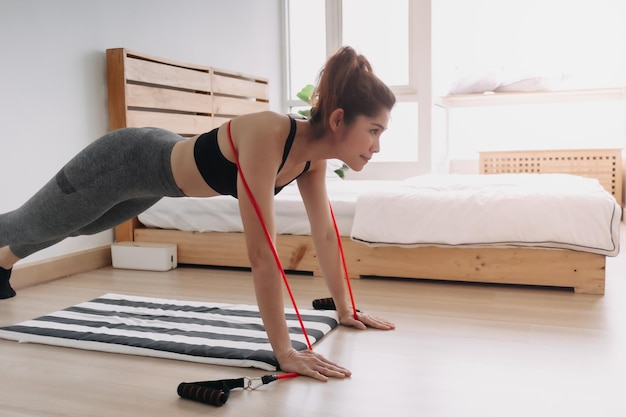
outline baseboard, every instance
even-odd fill
[[[24,288],[44,283],[68,276],[93,270],[111,265],[111,247],[105,246],[51,258],[23,265],[17,265],[14,269],[11,279],[11,285],[16,289]]]

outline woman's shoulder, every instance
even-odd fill
[[[233,120],[233,129],[245,135],[259,136],[260,133],[263,137],[272,136],[286,136],[290,129],[290,120],[288,115],[269,110],[265,111],[238,116]]]
[[[289,120],[289,115],[270,110],[263,111],[242,115],[235,118],[236,121],[248,122],[249,123],[265,123],[271,125]]]

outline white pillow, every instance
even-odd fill
[[[561,74],[549,75],[529,74],[523,75],[503,81],[495,90],[497,92],[525,92],[548,91],[553,90],[560,86],[567,77],[562,72]]]
[[[474,69],[455,70],[451,75],[451,79],[443,88],[442,95],[468,94],[479,93],[483,93],[493,91],[500,84],[502,71],[498,68],[490,68],[480,69],[476,68]]]

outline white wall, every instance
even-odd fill
[[[270,80],[272,110],[282,109],[282,65],[281,0],[0,0],[0,213],[17,208],[59,170],[62,165],[83,147],[106,132],[108,123],[105,62],[105,49],[120,47],[180,61],[214,66],[262,76]],[[95,236],[73,238],[25,259],[23,263],[109,244],[114,236],[108,231]]]

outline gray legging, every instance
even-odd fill
[[[20,208],[0,216],[0,247],[8,245],[15,255],[22,258],[71,236],[90,235],[109,229],[141,213],[165,196],[183,197],[173,178],[170,160],[172,148],[181,137],[173,133],[157,128],[127,128],[111,132],[89,145],[60,170],[50,181]]]

